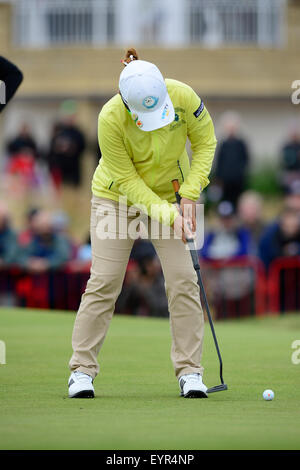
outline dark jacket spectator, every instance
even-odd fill
[[[5,83],[5,103],[0,102],[0,112],[2,112],[5,107],[11,99],[20,85],[23,79],[23,75],[21,71],[12,63],[0,55],[0,80]]]
[[[126,277],[125,286],[118,300],[117,308],[124,313],[129,313],[137,315],[165,317],[169,315],[168,308],[168,303],[165,291],[165,286],[160,263],[156,255],[152,256],[142,256],[136,266],[136,270],[131,270]],[[130,262],[135,264],[135,261]]]
[[[18,246],[16,233],[11,229],[9,222],[9,216],[7,208],[2,204],[0,204],[0,267],[10,265],[18,262]]]
[[[155,250],[152,244],[149,240],[139,239],[134,243],[130,258],[129,266],[125,280],[125,287],[119,297],[116,308],[118,312],[129,313],[137,315],[166,317],[169,314],[168,309],[168,303],[165,291],[164,278],[162,274],[161,266]]]
[[[279,257],[292,256],[300,256],[300,216],[296,211],[286,208],[281,215],[278,221],[274,222],[267,227],[260,242],[259,249],[260,258],[261,258],[267,268],[273,260]]]
[[[238,136],[239,126],[238,118],[235,115],[227,117],[224,125],[225,129],[226,137],[219,145],[216,152],[216,165],[215,174],[217,182],[221,187],[222,191],[222,199],[231,202],[235,207],[240,194],[244,191],[245,187],[247,172],[249,161],[249,155],[247,146],[243,139]]]
[[[283,146],[282,151],[282,167],[284,170],[300,172],[300,136],[296,133],[290,136],[290,140]]]
[[[218,207],[219,225],[218,229],[208,232],[205,238],[203,247],[199,253],[205,259],[217,260],[218,259],[228,259],[251,254],[251,236],[248,230],[238,225],[236,218],[234,214],[234,209],[231,203],[227,201],[222,201]]]
[[[153,258],[156,256],[156,252],[152,244],[149,240],[143,239],[138,239],[134,242],[133,247],[130,256],[130,258],[134,260],[139,263],[142,263],[144,258]]]
[[[281,167],[282,171],[281,178],[282,189],[286,191],[290,190],[291,185],[300,181],[300,134],[297,128],[293,128],[290,133],[289,140],[285,144],[282,149],[281,156]]]
[[[299,214],[300,216],[300,179],[292,182],[287,189],[284,200],[284,206],[289,209],[293,210]]]
[[[54,231],[50,214],[45,211],[39,211],[36,215],[32,224],[32,235],[31,239],[27,245],[23,246],[22,265],[34,272],[42,272],[51,269],[59,268],[69,260],[71,255],[71,248],[67,239]]]
[[[69,118],[65,118],[64,121],[55,125],[53,130],[48,157],[48,162],[50,171],[57,186],[61,183],[69,184],[78,187],[81,183],[81,158],[86,146],[84,135],[78,127],[74,124],[72,116]]]
[[[33,226],[34,228],[34,219],[36,215],[40,212],[40,208],[33,207],[27,211],[26,218],[26,225],[24,229],[19,233],[18,237],[18,241],[20,245],[21,246],[25,246],[29,244],[31,242],[34,235]]]
[[[38,154],[37,145],[34,138],[31,133],[30,127],[25,122],[21,128],[19,132],[12,140],[8,142],[7,147],[7,151],[9,156],[13,156],[29,149],[34,157],[37,158]]]

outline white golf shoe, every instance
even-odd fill
[[[93,381],[92,377],[84,373],[77,371],[71,373],[68,383],[69,391],[69,398],[94,398],[94,392]]]
[[[202,380],[202,376],[198,373],[188,374],[184,375],[179,378],[179,384],[181,392],[181,396],[188,398],[208,398],[207,391],[207,387],[203,384]]]

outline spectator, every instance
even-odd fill
[[[24,123],[15,138],[8,142],[7,147],[7,151],[8,157],[6,166],[6,170],[12,191],[13,192],[16,187],[17,191],[23,195],[24,190],[39,189],[44,191],[49,179],[48,172],[45,164],[40,157],[36,142],[28,125]]]
[[[152,244],[149,240],[140,238],[136,240],[133,246],[130,257],[132,259],[139,263],[142,263],[143,259],[146,258],[152,258],[156,256],[156,252]]]
[[[265,231],[260,242],[259,249],[260,257],[267,268],[273,260],[279,257],[290,256],[300,256],[300,216],[298,212],[288,207],[285,207],[278,220],[268,226]]]
[[[86,262],[91,261],[92,257],[91,246],[91,242],[90,235],[88,235],[84,244],[82,244],[78,250],[77,257],[78,260],[84,262]]]
[[[240,227],[231,202],[223,201],[218,205],[218,228],[208,233],[205,238],[203,248],[200,252],[201,256],[206,260],[213,261],[228,261],[233,260],[241,256],[250,255],[252,246],[250,231],[243,227]],[[228,263],[221,269],[217,269],[208,263],[204,268],[204,273],[207,290],[214,300],[215,310],[218,317],[224,316],[224,300],[227,308],[231,311],[232,303],[247,301],[253,291],[253,276],[251,272],[247,267],[241,266],[232,266]]]
[[[155,250],[151,242],[145,239],[139,239],[134,242],[127,270],[124,286],[117,302],[116,309],[120,312],[138,315],[161,316],[165,317],[169,315],[167,298],[165,293],[164,278],[162,272],[160,263]]]
[[[49,167],[55,183],[58,188],[62,182],[63,183],[77,187],[81,184],[81,171],[80,164],[83,153],[85,149],[85,139],[83,134],[79,128],[75,125],[75,104],[72,102],[64,102],[62,106],[63,116],[61,122],[55,124],[53,130],[48,158]]]
[[[251,251],[251,236],[249,231],[245,228],[239,227],[232,203],[228,201],[222,201],[218,207],[218,218],[219,226],[217,230],[213,230],[208,233],[205,238],[203,247],[200,251],[200,254],[203,258],[212,260],[232,258],[249,254]]]
[[[35,160],[38,156],[37,145],[33,136],[30,128],[28,124],[24,123],[21,127],[19,132],[12,140],[7,143],[7,149],[8,155],[13,157],[14,155],[22,153],[25,151],[30,150],[30,153],[34,156]]]
[[[291,126],[289,135],[288,140],[284,145],[282,149],[281,155],[281,159],[282,177],[281,175],[282,185],[283,189],[288,189],[291,184],[295,181],[300,180],[300,132],[298,123]]]
[[[23,248],[22,264],[31,271],[36,273],[43,272],[49,269],[55,269],[60,267],[70,259],[71,249],[68,240],[62,235],[55,232],[52,221],[51,216],[47,211],[42,210],[34,216],[32,223],[32,228],[33,234],[30,242],[26,245]]]
[[[239,219],[243,227],[249,231],[251,236],[252,246],[251,253],[256,255],[258,252],[258,244],[265,226],[263,219],[263,204],[262,197],[257,193],[253,191],[245,191],[240,197],[238,204],[238,213]]]
[[[168,314],[168,303],[165,291],[164,281],[159,260],[155,254],[150,254],[150,249],[148,254],[139,258],[138,262],[131,260],[131,264],[128,276],[126,276],[125,284],[125,288],[122,292],[118,300],[117,307],[120,311],[137,315],[166,317]]]
[[[139,304],[140,300],[137,291],[136,287],[138,285],[141,274],[139,265],[134,259],[130,259],[127,266],[126,273],[123,285],[122,290],[117,300],[115,307],[115,311],[119,313],[137,315],[139,312]]]
[[[217,148],[215,160],[216,162],[215,176],[218,184],[221,188],[222,192],[221,195],[222,199],[231,202],[235,208],[239,195],[245,190],[246,179],[249,160],[248,148],[245,142],[239,135],[240,119],[235,113],[227,113],[223,121],[223,124],[225,135],[224,139]]]
[[[10,265],[18,262],[18,248],[17,237],[15,233],[10,226],[9,215],[8,209],[4,203],[0,202],[0,267]]]
[[[15,182],[14,186],[19,186],[19,188],[31,188],[39,186],[39,174],[37,166],[35,162],[35,157],[32,150],[29,148],[25,148],[18,153],[13,154],[9,160],[6,168],[7,174],[11,177],[10,179]]]
[[[140,262],[141,276],[138,284],[137,285],[137,289],[140,299],[140,304],[141,314],[145,313],[151,316],[165,317],[169,315],[168,308],[168,302],[165,291],[164,279],[162,274],[161,267],[158,257],[156,256],[149,256],[142,258]]]
[[[53,213],[52,218],[53,230],[58,234],[62,235],[68,242],[71,250],[70,255],[70,260],[75,260],[77,257],[78,249],[78,245],[73,239],[70,233],[70,220],[68,215],[62,210],[58,210]]]
[[[285,197],[285,207],[294,210],[300,214],[300,180],[296,180],[291,183],[287,189]]]
[[[34,228],[34,219],[36,215],[40,212],[39,208],[34,207],[29,209],[26,215],[26,226],[24,230],[19,233],[18,239],[20,246],[24,246],[29,244],[31,242],[34,235],[33,226]]]

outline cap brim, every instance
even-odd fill
[[[158,109],[154,111],[150,112],[138,112],[131,108],[131,113],[137,115],[138,117],[136,124],[142,131],[152,131],[166,126],[175,120],[175,113],[173,104],[168,94],[167,94],[166,98],[162,106]],[[141,125],[137,125],[140,121]]]

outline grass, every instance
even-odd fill
[[[300,315],[221,322],[216,325],[225,364],[224,374],[229,387],[228,391],[214,394],[205,400],[191,400],[180,398],[178,387],[169,358],[170,342],[169,326],[167,320],[119,316],[115,316],[100,356],[101,372],[95,383],[97,397],[93,400],[67,399],[66,382],[69,374],[67,366],[71,351],[70,344],[74,314],[67,313],[1,308],[0,313],[0,339],[5,341],[7,352],[6,364],[0,366],[0,449],[7,449],[201,449],[300,449],[300,366],[291,363],[291,342],[300,338]],[[210,386],[218,383],[217,359],[207,324],[203,360],[206,384]],[[267,402],[262,399],[262,391],[269,387],[275,391],[275,401]]]

